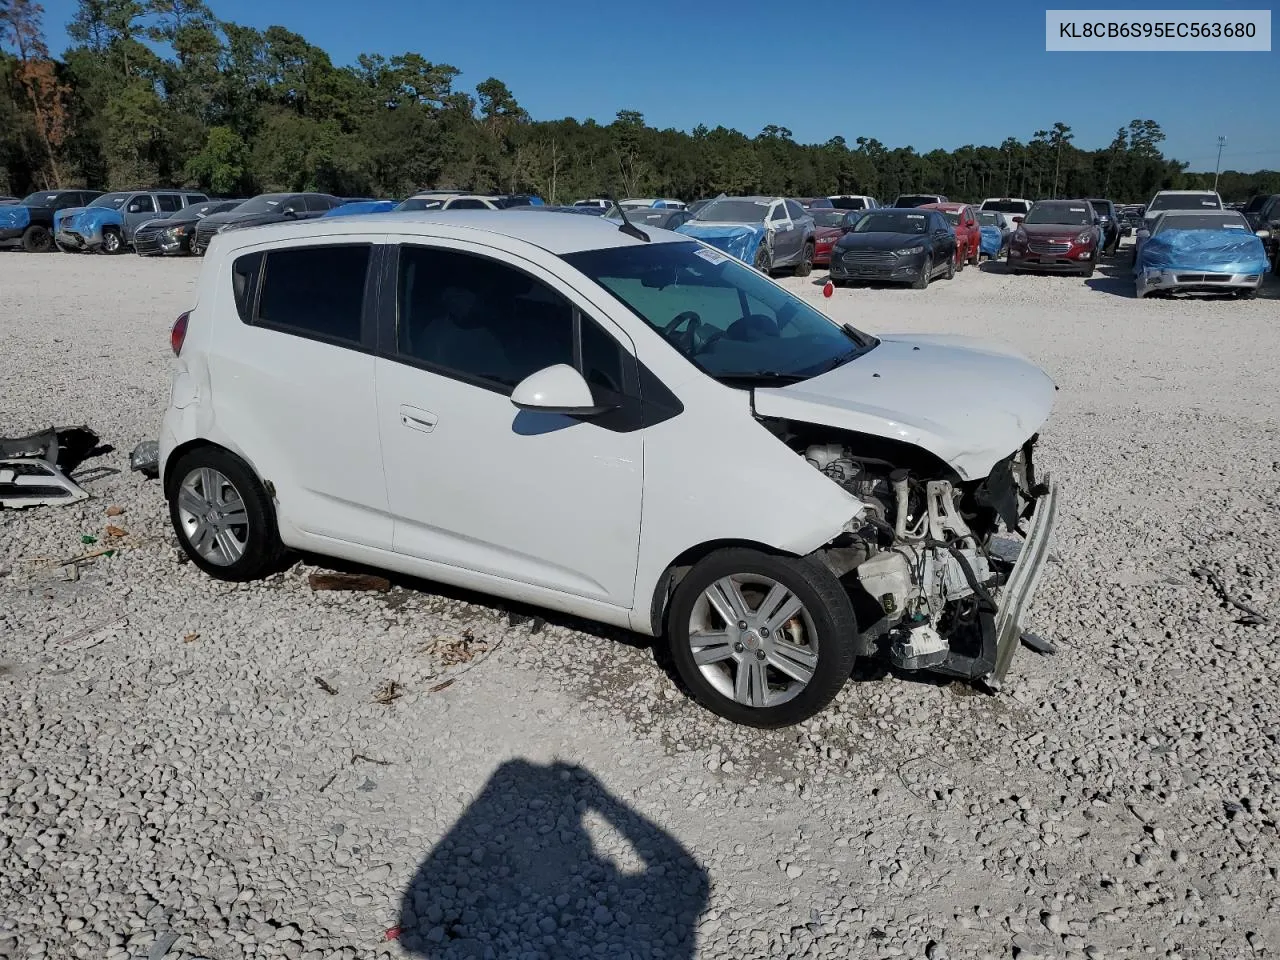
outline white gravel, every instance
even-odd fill
[[[86,483],[95,498],[76,506],[0,513],[0,958],[606,957],[1251,958],[1280,953],[1280,646],[1280,394],[1280,290],[1254,302],[1134,301],[1123,278],[1010,277],[973,269],[927,290],[839,290],[825,308],[868,329],[976,334],[1009,340],[1050,370],[1062,389],[1040,455],[1065,486],[1058,540],[1030,625],[1061,647],[1056,658],[1021,652],[1003,695],[865,671],[826,714],[797,729],[766,734],[727,725],[683,699],[638,638],[558,619],[512,623],[498,605],[401,581],[389,595],[311,593],[303,565],[260,585],[223,586],[178,561],[157,487],[128,472],[127,451],[155,433],[169,382],[168,324],[188,305],[199,263],[99,257],[0,253],[0,434],[85,422],[118,450],[84,466],[119,470]],[[126,530],[117,554],[85,565],[79,581],[61,580],[36,559],[73,556],[111,523]],[[1190,570],[1203,564],[1272,622],[1245,627]],[[786,284],[821,302],[819,277]],[[374,702],[393,680],[400,698]]]

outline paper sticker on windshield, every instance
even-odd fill
[[[1068,208],[1070,212],[1082,213],[1086,212],[1084,208],[1070,207],[1072,208]]]
[[[728,256],[715,249],[704,247],[699,247],[694,253],[713,265],[719,265],[730,259]]]
[[[907,219],[916,219],[921,220],[925,219],[924,215],[912,214],[907,214]]]

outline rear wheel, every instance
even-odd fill
[[[952,280],[958,271],[963,265],[962,261],[949,260],[947,270],[944,274],[943,278],[947,280]]]
[[[40,225],[30,225],[24,232],[22,236],[22,246],[25,251],[31,253],[51,252],[54,248],[53,235],[48,229]]]
[[[672,661],[682,681],[701,705],[733,722],[766,729],[796,724],[818,713],[834,699],[850,675],[855,658],[856,621],[847,593],[828,569],[809,560],[775,556],[749,549],[734,548],[715,552],[696,564],[679,583],[671,602],[667,630]]]
[[[265,489],[244,460],[219,447],[202,447],[181,455],[172,468],[173,485],[169,500],[171,521],[183,550],[196,566],[217,579],[240,582],[259,578],[277,570],[286,550],[280,540],[273,504]]]
[[[111,229],[105,229],[103,233],[101,252],[106,255],[115,255],[123,252],[124,244],[121,235],[117,230]]]
[[[980,264],[981,256],[981,248],[980,241],[972,244],[969,251],[969,257],[968,261],[969,265],[976,266]]]
[[[795,267],[794,276],[799,277],[806,277],[810,275],[813,267],[814,251],[814,244],[810,243],[805,243],[803,248],[801,262]]]

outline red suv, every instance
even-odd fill
[[[1007,257],[1007,265],[1012,271],[1031,270],[1078,273],[1086,277],[1093,275],[1101,250],[1101,235],[1100,220],[1089,202],[1078,200],[1042,200],[1033,204],[1013,235]]]
[[[981,232],[975,208],[967,204],[955,202],[942,202],[922,205],[926,209],[935,209],[942,213],[954,227],[956,238],[956,257],[957,269],[963,269],[965,264],[978,265],[981,253]]]

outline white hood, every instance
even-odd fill
[[[896,439],[926,449],[953,467],[964,480],[987,477],[994,465],[1022,446],[1048,420],[1056,388],[1045,372],[1012,348],[996,342],[952,335],[888,335],[870,352],[827,373],[796,384],[755,390],[755,408],[758,414]]]

